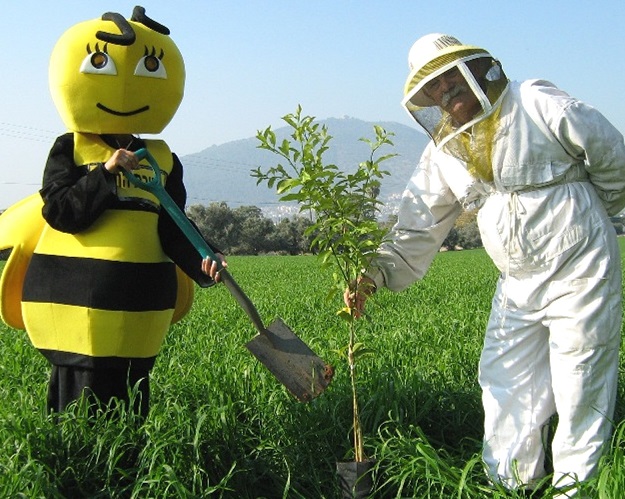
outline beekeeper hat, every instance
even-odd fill
[[[485,57],[491,57],[487,51],[476,46],[462,44],[456,37],[439,33],[432,33],[419,38],[412,46],[409,52],[408,60],[410,72],[404,87],[404,95],[412,94],[409,98],[410,103],[416,106],[423,107],[435,106],[434,102],[423,93],[424,84],[446,71],[468,56],[472,58]]]

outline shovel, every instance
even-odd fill
[[[169,214],[202,257],[209,257],[217,263],[221,280],[240,306],[246,313],[259,333],[245,345],[249,351],[301,402],[310,401],[324,391],[331,381],[334,373],[333,367],[322,360],[299,338],[291,330],[279,317],[266,328],[255,306],[228,272],[221,264],[221,260],[217,257],[197,230],[171,198],[162,185],[160,167],[147,149],[140,149],[134,153],[141,159],[146,158],[154,172],[154,178],[144,181],[132,173],[122,170],[126,178],[134,185],[155,195]]]

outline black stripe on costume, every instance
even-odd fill
[[[131,366],[148,370],[152,369],[155,363],[156,357],[140,358],[108,357],[94,357],[86,355],[68,352],[40,349],[40,353],[52,364],[58,366],[77,367],[85,369],[127,369]]]
[[[175,266],[172,262],[150,263],[134,263],[51,255],[34,254],[28,269],[23,290],[22,301],[64,304],[105,310],[128,311],[147,311],[173,309],[175,305],[177,289]]]
[[[110,209],[147,212],[158,214],[160,213],[160,207],[151,201],[146,199],[144,200],[136,198],[118,198],[116,202],[110,207]]]

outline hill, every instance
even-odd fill
[[[258,149],[258,139],[252,137],[209,147],[199,152],[181,157],[185,170],[185,182],[188,192],[188,205],[198,204],[207,205],[213,202],[225,202],[230,206],[252,205],[261,208],[267,215],[275,218],[282,214],[295,212],[295,208],[280,203],[274,191],[263,185],[256,186],[256,180],[250,176],[250,171],[258,166],[265,168],[277,164],[279,158],[267,151]],[[380,198],[386,205],[385,215],[395,212],[399,197],[416,166],[418,159],[429,139],[415,128],[392,122],[366,122],[352,117],[319,120],[320,124],[326,126],[332,138],[329,149],[324,156],[325,160],[348,170],[369,157],[369,145],[359,140],[363,137],[374,139],[373,125],[378,125],[395,134],[392,140],[395,146],[382,148],[382,154],[394,153],[398,155],[382,164],[390,173],[382,182]],[[279,141],[288,136],[292,129],[285,127],[274,129]]]

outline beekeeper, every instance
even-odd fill
[[[532,487],[545,475],[545,426],[557,412],[559,420],[552,445],[555,486],[564,488],[589,478],[596,470],[604,445],[608,442],[615,403],[622,312],[620,252],[610,218],[625,208],[625,149],[623,137],[598,111],[543,80],[509,82],[499,62],[482,48],[466,45],[449,35],[431,34],[418,39],[409,52],[410,73],[405,84],[403,105],[431,138],[405,191],[390,241],[379,248],[376,259],[358,283],[360,291],[346,290],[345,301],[360,314],[369,293],[382,286],[398,292],[423,277],[459,214],[466,208],[479,208],[478,219],[482,242],[501,274],[497,284],[479,368],[485,414],[484,459],[491,478],[509,488]]]

